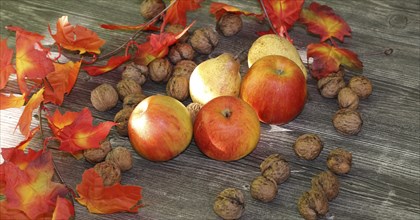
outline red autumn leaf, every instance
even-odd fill
[[[268,15],[268,19],[272,22],[273,27],[280,36],[289,38],[287,31],[290,29],[299,18],[304,2],[304,0],[260,0],[261,6],[265,8]]]
[[[88,52],[99,54],[100,52],[100,47],[105,44],[105,40],[99,38],[97,34],[91,30],[79,25],[73,26],[68,22],[68,16],[63,16],[59,18],[56,24],[56,34],[52,34],[50,26],[48,24],[48,29],[51,35],[58,45],[68,50],[74,51],[78,51],[82,54]]]
[[[40,131],[40,126],[33,128],[30,132],[27,138],[19,143],[16,147],[16,148],[21,150],[25,150],[27,146],[33,138],[38,131]]]
[[[343,48],[334,47],[326,43],[320,43],[318,44],[309,44],[307,48],[307,56],[313,58],[313,62],[311,66],[311,72],[312,76],[318,79],[326,76],[330,74],[339,70],[340,65],[350,68],[355,69],[363,69],[363,64],[358,58],[357,54],[347,49]]]
[[[33,79],[37,79],[44,78],[46,75],[54,70],[53,61],[47,57],[49,51],[42,46],[40,41],[45,37],[39,34],[27,31],[19,27],[7,26],[6,29],[16,32],[16,70],[17,78],[20,89],[22,93],[28,93],[28,89],[24,78]]]
[[[7,95],[0,93],[0,110],[2,110],[10,108],[18,108],[24,105],[25,100],[24,96],[16,96],[12,94],[8,95]]]
[[[101,24],[100,26],[105,29],[112,30],[134,30],[151,31],[158,31],[159,29],[159,27],[154,26],[153,23],[149,25],[144,24],[134,25],[124,25],[106,24]]]
[[[59,149],[70,153],[74,155],[85,149],[98,148],[100,147],[100,142],[104,140],[107,136],[112,126],[117,124],[113,122],[103,122],[96,126],[92,125],[93,118],[88,108],[84,108],[80,113],[72,112],[68,112],[63,115],[57,110],[55,112],[53,116],[47,116],[49,126],[51,129],[55,137],[60,141],[60,145]]]
[[[308,9],[303,9],[301,15],[301,22],[305,24],[309,32],[316,34],[321,36],[321,42],[323,42],[334,37],[338,39],[342,42],[344,41],[344,36],[351,36],[351,30],[348,24],[339,16],[334,13],[333,9],[325,5],[321,5],[315,2],[312,2]]]
[[[224,3],[212,2],[210,6],[210,13],[213,14],[216,18],[218,20],[227,12],[228,12],[240,15],[242,14],[246,16],[253,16],[260,20],[263,19],[264,14],[257,14],[250,12],[242,10],[238,8]]]
[[[24,136],[28,137],[31,123],[32,119],[32,112],[39,107],[44,98],[43,96],[44,88],[42,88],[36,93],[32,95],[32,96],[26,105],[17,125],[18,126],[20,131]]]
[[[46,78],[43,79],[45,87],[44,96],[44,103],[49,103],[49,102],[53,103],[57,105],[61,105],[63,101],[65,94],[69,94],[75,83],[77,79],[81,63],[80,61],[75,63],[71,61],[63,64],[54,63],[55,70],[47,75]]]
[[[164,18],[164,23],[177,24],[179,24],[183,26],[186,26],[187,22],[187,15],[186,15],[188,11],[192,11],[197,9],[201,7],[200,3],[204,1],[205,0],[187,0],[189,1],[181,0],[177,0],[168,10]],[[175,0],[171,0],[171,4],[173,1]]]
[[[85,66],[81,68],[86,71],[89,75],[93,76],[97,76],[103,74],[112,70],[116,68],[121,65],[127,61],[132,57],[128,54],[129,55],[119,56],[114,56],[109,59],[106,65],[102,66]]]
[[[10,162],[17,166],[20,170],[24,170],[28,167],[29,163],[35,160],[40,157],[43,152],[44,151],[36,151],[32,149],[28,148],[27,153],[21,149],[15,148],[2,148],[2,150],[1,154],[3,158],[6,162]]]
[[[67,199],[61,197],[57,197],[56,206],[52,216],[52,220],[61,220],[68,219],[66,220],[73,219],[74,219],[75,213],[74,207],[72,203]]]
[[[124,186],[118,183],[111,186],[103,186],[103,180],[96,172],[93,168],[84,171],[82,178],[82,182],[75,187],[79,195],[76,199],[80,204],[86,206],[91,213],[106,214],[120,212],[137,212],[140,207],[139,202],[142,198],[141,193],[142,188],[138,186]]]
[[[36,219],[45,216],[49,216],[54,210],[56,202],[58,196],[64,197],[68,193],[68,189],[64,185],[57,183],[51,181],[54,174],[54,170],[52,162],[52,154],[47,151],[42,151],[40,155],[27,163],[29,164],[21,170],[14,162],[6,161],[1,167],[8,171],[6,176],[5,174],[5,181],[4,194],[6,198],[3,209],[8,210],[11,212],[18,212],[16,210],[22,211],[29,219]]]
[[[2,39],[0,35],[0,90],[4,88],[6,85],[10,74],[15,72],[15,70],[12,64],[11,63],[13,56],[13,50],[7,47],[7,39]]]

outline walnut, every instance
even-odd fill
[[[134,80],[130,79],[121,79],[117,84],[117,91],[119,95],[119,97],[122,101],[128,94],[142,93],[142,89],[139,84],[137,84]]]
[[[162,10],[166,7],[164,2],[161,0],[143,0],[141,4],[140,5],[140,14],[146,19],[151,19],[158,15]]]
[[[100,147],[99,148],[95,148],[84,150],[83,153],[84,157],[88,162],[93,163],[98,163],[104,161],[106,156],[111,150],[111,145],[109,141],[105,140],[100,143]]]
[[[130,79],[134,80],[137,84],[142,85],[146,82],[148,75],[148,67],[143,65],[139,65],[133,62],[127,65],[122,73],[122,79]]]
[[[180,60],[175,66],[173,70],[173,76],[179,76],[184,75],[188,77],[188,79],[189,79],[192,73],[196,67],[197,65],[194,61],[188,60]]]
[[[227,12],[228,13],[224,13],[220,18],[217,23],[217,30],[222,34],[227,37],[232,36],[236,34],[242,29],[242,25],[243,23],[240,15],[238,14]]]
[[[189,78],[188,80],[187,76],[172,76],[168,82],[166,87],[166,91],[167,95],[168,95],[175,98],[180,101],[182,101],[186,100],[189,96]]]
[[[117,105],[118,101],[118,94],[117,92],[112,85],[105,83],[104,83],[95,88],[91,93],[91,100],[93,107],[99,111],[106,111],[111,109]]]
[[[329,207],[328,202],[328,200],[325,195],[324,192],[317,187],[313,187],[309,192],[306,192],[302,194],[298,201],[298,208],[299,212],[304,219],[309,220],[316,220],[317,216],[321,216],[325,215],[328,211]]]
[[[350,80],[348,86],[362,99],[368,98],[371,94],[373,89],[371,81],[366,77],[364,76],[353,76]]]
[[[130,108],[134,109],[139,103],[147,97],[147,96],[142,93],[133,93],[135,94],[130,94],[125,97],[123,101],[123,108]]]
[[[263,202],[269,202],[273,200],[276,197],[278,188],[276,181],[270,178],[269,178],[262,176],[258,176],[252,181],[250,189],[251,196],[255,199],[259,200]]]
[[[339,93],[338,94],[337,98],[339,106],[339,108],[348,108],[354,110],[355,110],[358,108],[359,104],[359,98],[357,94],[352,90],[348,87],[344,87],[346,88],[341,89]]]
[[[288,179],[290,175],[290,168],[288,163],[281,155],[277,154],[273,154],[269,156],[260,164],[260,169],[263,176],[269,178],[273,179],[277,184],[281,184],[282,183]]]
[[[169,33],[179,34],[184,30],[184,26],[183,26],[179,24],[170,24],[165,27],[165,31]],[[178,38],[178,42],[183,42],[183,43],[187,41],[189,36],[189,33],[187,32],[185,32],[183,36],[179,39]]]
[[[117,123],[116,128],[117,131],[120,136],[128,136],[128,125],[129,119],[133,110],[132,108],[124,108],[118,112],[115,116],[113,121]]]
[[[363,122],[360,113],[354,110],[350,109],[339,109],[335,114],[332,121],[333,121],[333,125],[338,132],[345,135],[355,135],[359,133],[361,129]]]
[[[188,111],[189,111],[192,122],[193,124],[194,122],[196,117],[199,111],[202,107],[203,106],[202,104],[193,102],[194,103],[191,103],[186,106]]]
[[[187,43],[178,43],[171,47],[171,48],[169,52],[168,57],[171,62],[175,64],[182,60],[190,60],[194,59],[195,53],[195,52],[191,45]]]
[[[213,207],[214,212],[220,217],[224,219],[238,219],[241,217],[245,210],[244,196],[242,192],[240,190],[233,188],[228,188],[219,193],[219,194],[216,198]]]
[[[121,173],[120,169],[115,163],[107,161],[102,162],[98,163],[92,168],[100,175],[103,180],[103,185],[106,186],[111,186],[121,181]]]
[[[106,157],[106,161],[109,161],[114,163],[119,167],[121,171],[126,171],[132,168],[133,164],[132,154],[131,153],[127,148],[120,146],[119,146],[115,148],[110,152],[108,154]]]
[[[318,90],[319,90],[321,95],[326,98],[336,98],[340,90],[346,86],[345,83],[343,76],[340,75],[342,74],[332,74],[330,75],[322,78],[318,80],[317,84]]]
[[[218,44],[219,38],[218,34],[214,31],[212,27],[204,27],[195,30],[190,38],[190,43],[191,45],[198,53],[203,54],[210,54]]]
[[[312,187],[317,187],[322,190],[329,201],[333,200],[338,194],[339,192],[339,187],[340,185],[338,177],[333,173],[330,171],[324,171],[313,177],[311,181]]]
[[[167,82],[171,76],[172,74],[172,64],[166,59],[162,58],[158,58],[154,60],[148,65],[149,71],[149,75],[151,80],[158,83],[161,82]]]
[[[306,134],[299,136],[296,140],[293,146],[295,152],[298,157],[308,160],[313,160],[318,157],[323,148],[323,143],[320,138],[320,137],[315,134]]]
[[[337,174],[345,174],[349,172],[351,168],[352,164],[352,156],[351,152],[341,148],[337,148],[329,152],[329,154],[327,160],[327,167],[333,172]]]

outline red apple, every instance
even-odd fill
[[[245,102],[239,98],[234,96],[221,96],[211,100],[201,108],[196,117],[194,124],[194,140],[200,150],[209,157],[216,160],[231,161],[240,159],[247,155],[254,150],[259,140],[260,134],[260,124],[257,116],[253,108]]]
[[[272,124],[284,124],[289,122],[299,115],[305,105],[307,92],[306,82],[304,74],[297,64],[291,60],[283,56],[277,55],[270,55],[262,58],[255,62],[248,71],[242,80],[240,97],[254,108],[260,120],[265,123]]]
[[[145,99],[136,106],[130,117],[128,125],[128,135],[133,148],[142,156],[147,159],[153,161],[166,161],[175,157],[187,148],[191,141],[192,137],[192,122],[187,108],[180,102],[172,97],[161,95],[154,95]]]

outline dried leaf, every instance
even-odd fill
[[[17,126],[18,126],[21,133],[26,137],[28,137],[31,123],[32,119],[32,115],[33,111],[39,107],[44,98],[43,96],[44,88],[41,88],[37,93],[33,94],[29,101],[28,102],[25,106],[24,110],[18,122]]]
[[[315,2],[312,2],[308,9],[303,9],[301,15],[301,22],[307,26],[307,30],[310,32],[321,36],[321,42],[323,42],[330,38],[334,37],[338,39],[342,42],[344,41],[344,36],[351,36],[351,30],[348,24],[339,16],[334,13],[333,9],[325,5],[321,5]]]
[[[89,75],[93,76],[97,76],[103,74],[112,70],[116,68],[124,63],[130,59],[132,57],[129,55],[126,55],[122,56],[114,56],[109,59],[106,65],[102,66],[85,66],[81,68],[86,71]]]
[[[260,20],[261,20],[265,17],[264,16],[263,14],[257,14],[239,9],[239,8],[223,3],[216,2],[212,2],[210,6],[210,13],[214,15],[216,19],[217,20],[218,20],[227,12],[236,14],[241,15],[249,16],[253,16]]]
[[[311,66],[311,75],[316,78],[319,79],[339,70],[340,64],[348,68],[357,69],[363,69],[363,64],[358,58],[357,54],[347,49],[343,48],[334,47],[326,43],[320,43],[318,44],[309,44],[307,48],[307,56],[314,58],[313,62]]]
[[[67,219],[65,220],[74,219],[75,213],[74,207],[72,203],[67,199],[61,197],[57,197],[56,206],[52,216],[52,220],[62,220]]]
[[[11,63],[13,56],[13,50],[7,47],[7,39],[2,39],[0,35],[0,90],[4,88],[6,85],[8,81],[9,77],[11,73],[15,73],[15,69]]]
[[[18,108],[24,105],[25,101],[25,97],[23,96],[16,96],[13,94],[7,95],[0,93],[0,110],[2,110],[10,108]]]
[[[138,204],[142,197],[141,194],[141,187],[137,186],[124,186],[118,183],[108,187],[103,186],[103,179],[97,174],[93,168],[90,169],[86,170],[83,174],[81,183],[77,185],[76,189],[79,195],[76,199],[80,204],[86,206],[91,213],[107,214],[111,213],[122,212],[138,212],[140,205]]]
[[[160,28],[153,25],[153,23],[149,25],[144,24],[134,25],[124,25],[106,24],[101,24],[100,26],[105,29],[112,30],[134,30],[151,31],[158,31]]]
[[[51,35],[58,45],[68,50],[75,51],[81,51],[78,53],[82,54],[88,52],[100,54],[100,47],[104,45],[105,40],[99,38],[97,34],[91,30],[79,25],[73,26],[68,22],[68,16],[63,16],[59,18],[56,24],[56,34],[52,34],[50,26],[48,24],[48,29]]]
[[[204,1],[205,0],[187,0],[189,1],[181,0],[177,0],[168,10],[164,18],[165,25],[166,23],[175,24],[179,24],[183,26],[186,26],[187,22],[187,12],[195,10],[201,7],[200,3]],[[175,0],[171,0],[172,3]]]

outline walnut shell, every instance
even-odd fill
[[[184,26],[183,26],[179,24],[170,24],[165,27],[165,32],[177,34],[177,35],[181,33],[184,30]],[[178,42],[185,42],[187,41],[189,36],[189,32],[185,32],[183,36],[179,39],[178,38]]]
[[[358,108],[359,104],[359,98],[357,94],[352,90],[348,87],[344,87],[346,88],[341,89],[339,93],[338,94],[337,99],[339,106],[339,108],[346,108],[350,109],[355,110]]]
[[[111,145],[109,141],[105,140],[100,143],[100,147],[99,148],[95,148],[84,150],[83,153],[85,160],[91,163],[98,163],[104,161],[107,154],[112,150]]]
[[[198,113],[202,107],[203,105],[199,103],[193,103],[195,102],[191,103],[186,106],[188,111],[189,111],[192,122],[193,124]]]
[[[168,57],[171,62],[175,64],[182,60],[190,60],[194,59],[195,53],[195,52],[191,45],[187,43],[178,43],[171,47],[171,48],[168,54]]]
[[[190,38],[190,43],[191,45],[198,53],[203,54],[210,54],[214,49],[217,45],[219,41],[219,37],[217,33],[217,32],[214,31],[212,27],[203,27],[195,30]]]
[[[118,101],[118,94],[117,92],[112,85],[105,83],[104,83],[95,88],[91,93],[91,100],[93,107],[99,111],[106,111],[111,109],[117,105]]]
[[[260,169],[263,176],[273,179],[277,184],[281,184],[282,183],[288,179],[290,175],[290,168],[288,162],[279,154],[273,154],[269,156],[260,164]]]
[[[273,179],[262,176],[258,176],[252,181],[250,189],[251,196],[255,199],[259,200],[263,202],[268,202],[272,201],[276,197],[278,188],[277,184]]]
[[[117,131],[120,136],[128,136],[128,122],[130,117],[133,110],[132,108],[123,108],[116,114],[113,121],[117,123],[116,128]]]
[[[371,94],[373,90],[373,87],[371,81],[365,76],[354,76],[349,80],[349,84],[348,86],[362,99],[368,98]]]
[[[164,2],[161,0],[143,0],[140,5],[140,14],[146,19],[151,19],[158,15],[162,10],[166,7]]]
[[[315,188],[311,188],[311,190],[302,194],[298,201],[298,208],[299,212],[304,219],[309,220],[316,220],[318,216],[322,216],[326,214],[328,211],[329,207],[328,200],[325,195],[323,191],[316,187]]]
[[[296,140],[293,146],[295,152],[298,157],[308,160],[313,160],[318,157],[323,148],[323,143],[319,136],[315,134],[305,134],[300,136],[296,139]]]
[[[106,161],[109,161],[114,163],[119,167],[121,171],[126,171],[132,168],[133,164],[132,154],[131,153],[127,148],[120,146],[119,146],[115,148],[110,152],[108,154],[106,157]]]
[[[148,67],[143,65],[139,65],[133,62],[131,62],[131,63],[127,65],[122,73],[122,79],[130,79],[134,80],[137,84],[142,85],[146,82],[148,75]]]
[[[243,23],[240,15],[233,13],[227,12],[222,15],[218,21],[216,27],[218,31],[222,34],[227,37],[232,36],[238,33],[242,28]]]
[[[333,125],[336,130],[340,133],[346,135],[355,135],[359,133],[361,129],[363,122],[360,113],[354,110],[348,109],[339,109],[335,114],[332,121],[333,121]]]
[[[241,217],[245,210],[244,197],[243,193],[239,190],[234,188],[228,188],[219,193],[219,194],[216,198],[213,207],[214,212],[220,217],[224,219],[238,219]]]
[[[172,76],[168,82],[166,87],[166,91],[167,95],[168,95],[175,98],[180,101],[182,101],[186,100],[189,96],[189,78],[188,80],[187,76]]]
[[[338,177],[333,173],[330,171],[324,171],[313,177],[311,181],[312,187],[317,187],[321,189],[325,194],[328,200],[330,201],[334,199],[338,194],[340,185]]]
[[[98,163],[93,167],[95,171],[100,175],[103,180],[103,185],[106,186],[111,186],[115,184],[115,183],[119,183],[121,180],[121,173],[120,169],[115,163],[107,161],[103,161],[105,162]]]
[[[147,96],[142,93],[133,93],[135,94],[130,94],[125,97],[123,101],[123,108],[130,108],[134,109],[139,103],[147,97]]]
[[[317,83],[318,89],[321,95],[326,98],[336,98],[340,90],[346,86],[345,82],[343,77],[338,74],[333,74],[326,77],[319,79]]]
[[[140,85],[133,80],[131,79],[121,79],[117,84],[117,91],[119,95],[119,97],[122,101],[128,94],[142,93],[142,89]]]
[[[327,167],[333,172],[337,174],[345,174],[349,172],[351,168],[352,164],[352,153],[342,148],[337,148],[329,152],[327,159]]]
[[[162,58],[158,58],[154,60],[148,65],[149,71],[149,75],[151,80],[158,83],[163,82],[167,82],[172,75],[172,64],[166,59]]]
[[[196,67],[197,65],[194,61],[188,60],[180,60],[175,66],[173,70],[173,76],[187,76],[188,78],[189,79],[192,73]]]

